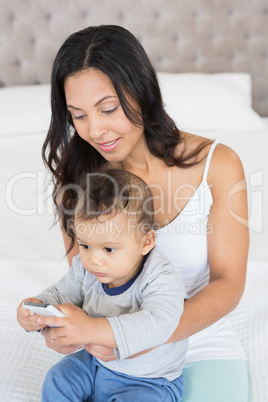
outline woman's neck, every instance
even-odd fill
[[[136,152],[128,156],[124,161],[120,162],[121,168],[134,174],[141,176],[141,172],[143,177],[151,174],[159,163],[164,163],[158,158],[157,158],[150,153],[148,149],[143,149],[143,151],[141,152]]]

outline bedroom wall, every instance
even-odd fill
[[[132,31],[141,41],[158,71],[181,72],[250,72],[253,79],[253,107],[262,115],[268,115],[268,0],[164,0],[80,0],[0,0],[0,86],[49,83],[51,65],[57,50],[65,38],[72,32],[90,25],[96,25],[105,23],[122,25]]]

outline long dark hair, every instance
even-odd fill
[[[102,167],[106,161],[98,152],[79,136],[74,127],[70,114],[67,109],[64,88],[66,78],[80,71],[92,68],[102,71],[109,77],[115,89],[122,107],[128,119],[134,123],[143,125],[146,143],[149,150],[153,155],[164,160],[168,166],[189,167],[196,163],[195,159],[206,143],[194,151],[191,155],[182,153],[179,158],[175,154],[177,145],[183,141],[179,130],[165,110],[156,74],[148,57],[142,46],[132,33],[122,27],[113,25],[102,25],[89,27],[74,33],[63,43],[56,56],[53,66],[51,78],[51,101],[52,117],[48,133],[42,149],[42,155],[45,163],[52,172],[54,184],[54,201],[58,200],[57,195],[58,190],[71,184],[78,184],[82,174],[96,171]],[[64,206],[64,210],[72,209],[75,199],[72,191],[64,191],[60,201]],[[141,111],[141,115],[134,111],[127,100],[128,96],[138,104]],[[66,213],[62,213],[61,219],[66,230],[68,217]],[[190,158],[193,162],[189,163]]]

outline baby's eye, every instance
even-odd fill
[[[106,247],[103,249],[109,253],[111,253],[115,251],[115,248],[107,247]]]
[[[81,247],[85,250],[89,250],[90,248],[91,247],[85,244],[80,243],[79,246],[80,247]]]

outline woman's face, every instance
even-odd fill
[[[67,107],[71,114],[74,125],[79,135],[100,153],[108,162],[120,162],[125,160],[129,155],[141,150],[145,143],[143,126],[136,126],[127,118],[122,108],[118,97],[112,83],[107,75],[98,70],[88,69],[68,77],[65,82],[65,92]],[[135,109],[139,111],[138,106],[132,103]]]

